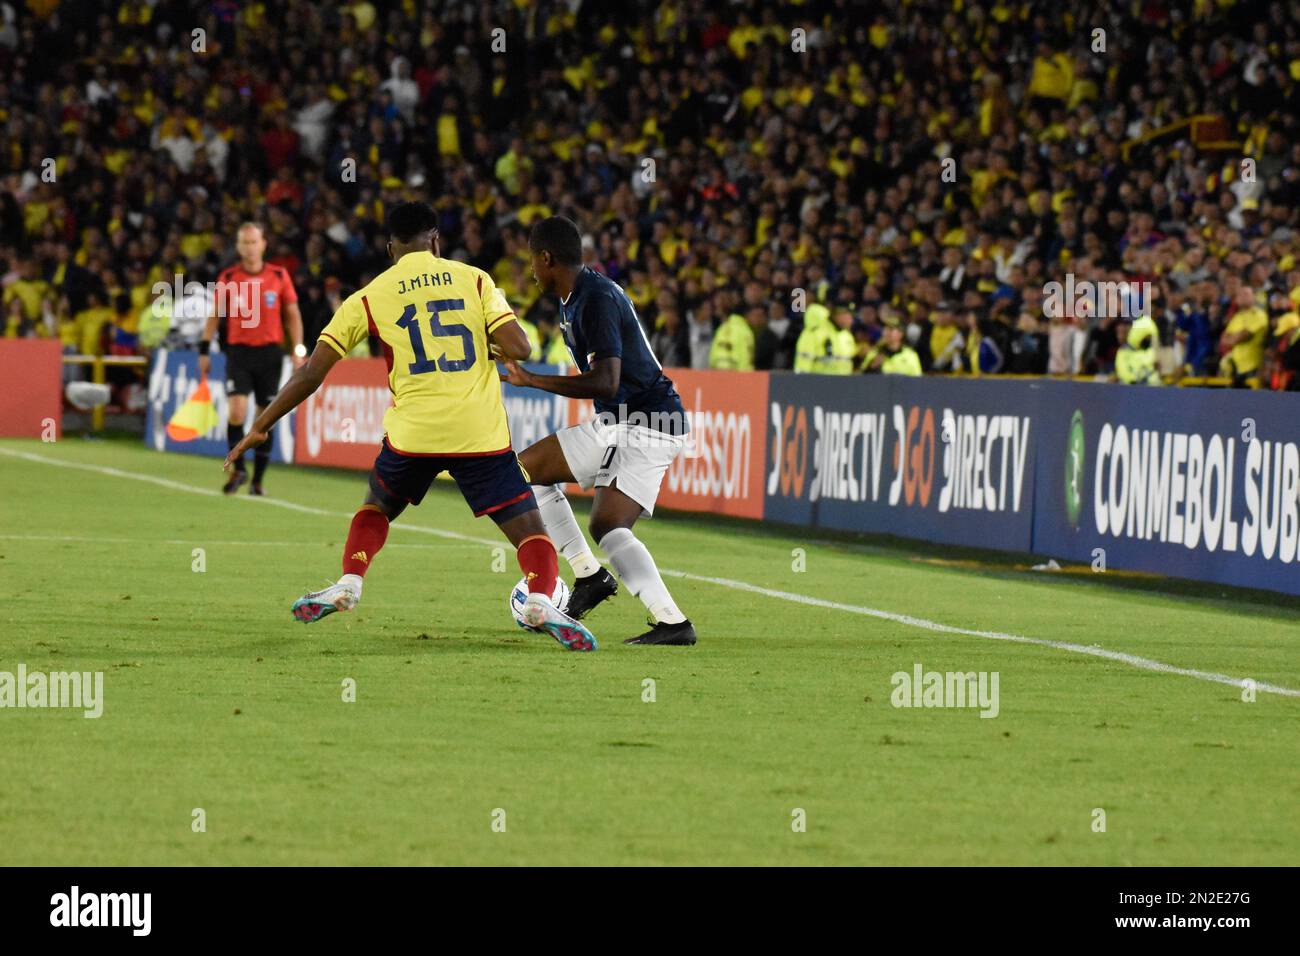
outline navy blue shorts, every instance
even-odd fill
[[[535,498],[513,450],[481,455],[416,455],[400,453],[392,449],[385,437],[368,480],[373,492],[418,506],[434,480],[444,471],[449,472],[475,516],[489,515],[499,523],[537,508]]]

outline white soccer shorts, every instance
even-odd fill
[[[604,423],[597,418],[556,432],[564,456],[574,478],[584,490],[616,484],[618,489],[642,507],[642,517],[651,517],[665,473],[673,462],[687,447],[687,437],[669,435],[642,425]]]

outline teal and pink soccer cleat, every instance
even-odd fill
[[[548,633],[567,649],[574,651],[595,651],[598,646],[594,635],[582,624],[565,613],[557,609],[545,595],[537,592],[530,593],[524,604],[522,614],[526,625],[534,629]]]
[[[291,610],[295,619],[303,623],[312,623],[337,611],[349,611],[359,603],[359,596],[355,590],[342,583],[335,583],[324,589],[306,594],[295,601]]]

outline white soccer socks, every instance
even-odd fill
[[[569,563],[576,577],[586,577],[600,570],[600,564],[595,558],[564,494],[558,486],[539,486],[532,486],[547,533],[558,550]]]
[[[657,622],[673,624],[687,620],[673,600],[648,550],[634,535],[630,529],[618,528],[604,535],[599,544],[618,576],[626,585],[644,604]]]
[[[615,573],[644,604],[657,622],[673,624],[687,620],[671,596],[649,552],[629,529],[619,528],[607,533],[599,543]],[[558,486],[534,486],[533,489],[547,533],[579,579],[598,572],[601,566],[594,556],[565,496]]]

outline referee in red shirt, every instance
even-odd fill
[[[303,329],[297,294],[287,269],[263,261],[267,243],[261,227],[251,222],[240,225],[235,246],[240,260],[219,274],[213,313],[209,315],[199,346],[201,375],[208,376],[211,344],[220,322],[225,321],[225,347],[227,370],[228,423],[227,430],[229,448],[233,450],[242,438],[248,411],[247,393],[253,392],[258,411],[267,407],[278,391],[287,327],[295,369],[304,363]],[[255,449],[251,495],[263,495],[262,483],[273,448],[273,436]],[[249,480],[241,457],[222,490],[231,495]]]

